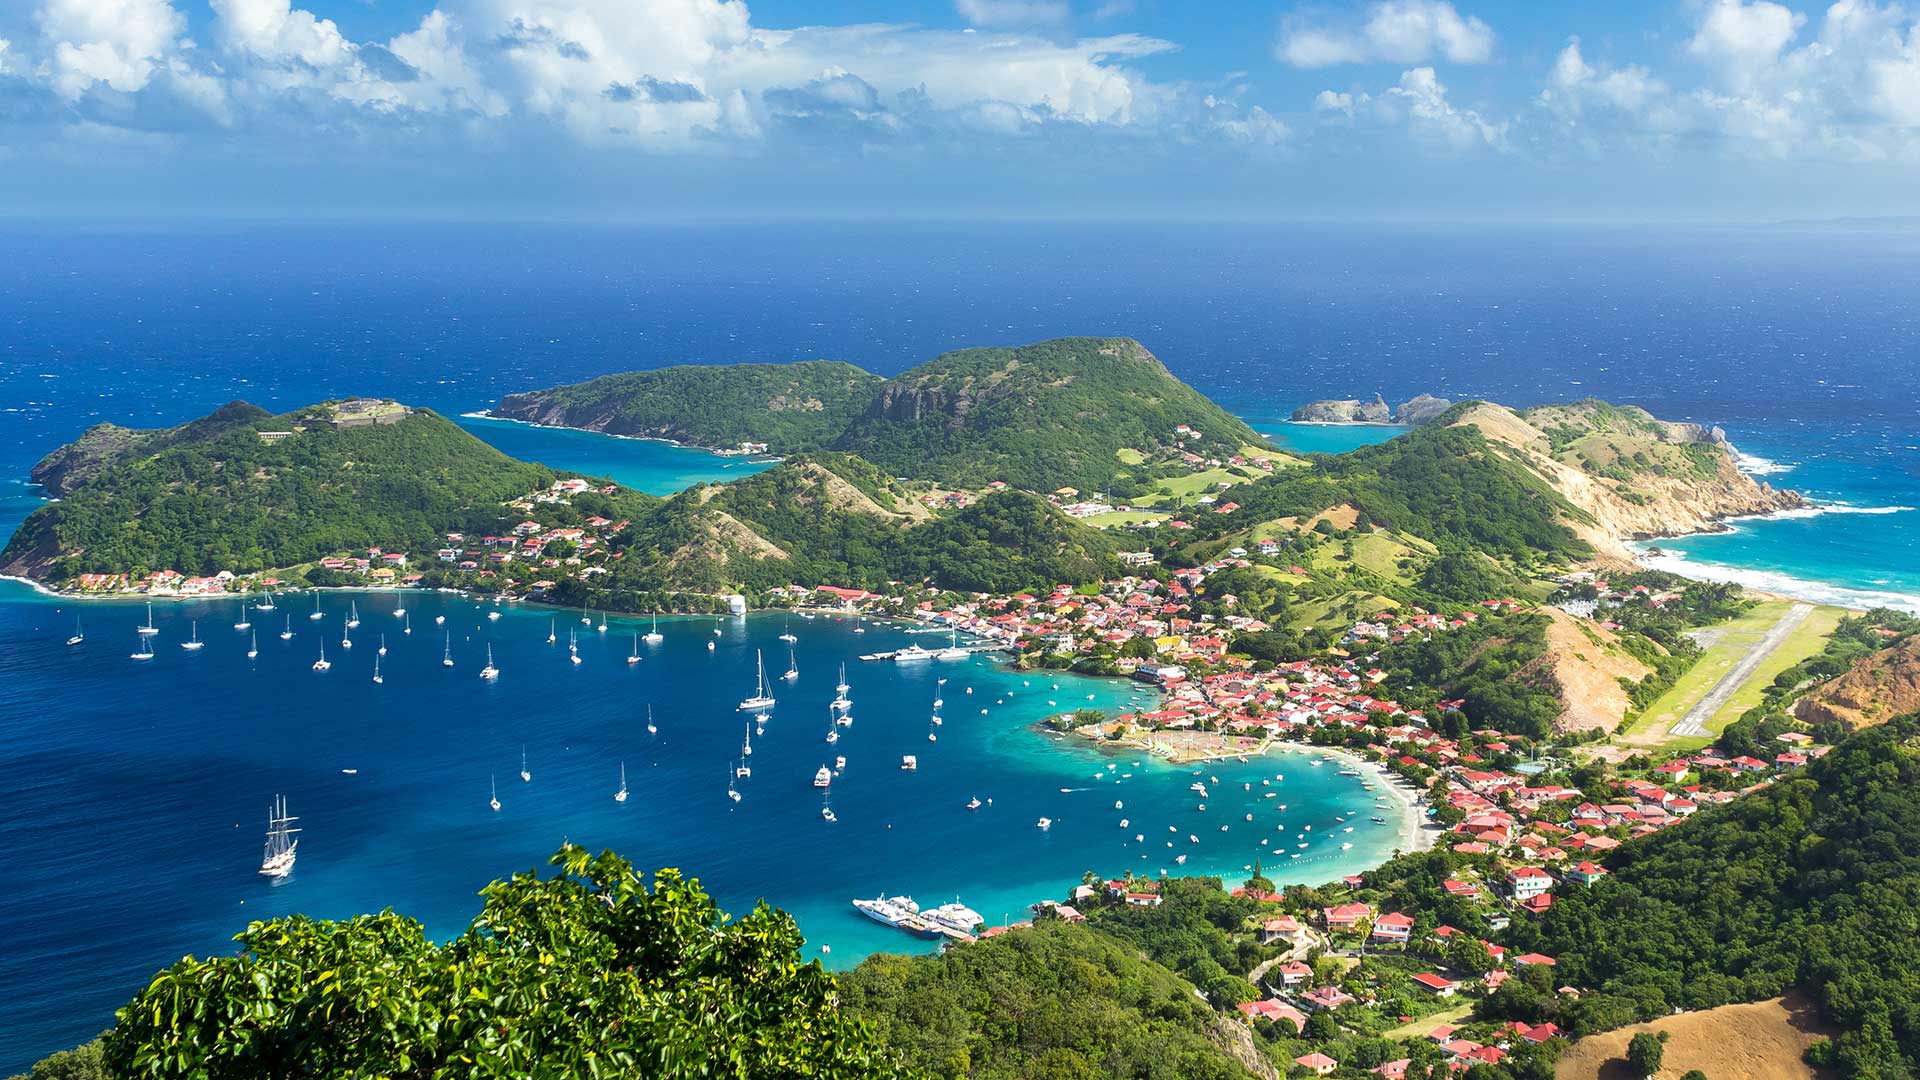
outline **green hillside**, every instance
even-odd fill
[[[1228,458],[1246,446],[1264,446],[1264,440],[1243,423],[1176,378],[1139,342],[1122,338],[1063,338],[1015,348],[976,348],[947,353],[886,383],[834,446],[868,459],[891,473],[975,488],[998,480],[1023,489],[1048,492],[1064,486],[1098,492],[1130,468],[1121,461],[1121,451],[1169,452],[1184,449],[1206,457]],[[1198,433],[1181,440],[1175,430],[1184,424]]]
[[[490,528],[501,522],[502,502],[551,484],[553,471],[503,455],[436,414],[385,403],[361,407],[386,410],[383,423],[336,428],[336,405],[314,406],[275,418],[256,412],[241,423],[201,424],[195,437],[173,437],[155,454],[128,447],[59,500],[35,510],[0,554],[6,572],[57,581],[85,572],[101,573],[172,569],[188,573],[243,572],[293,566],[331,554],[374,546],[417,552],[437,546],[446,531]],[[260,432],[292,432],[269,443]]]
[[[1578,1033],[1664,1016],[1672,1008],[1694,1009],[1769,998],[1793,988],[1807,992],[1837,1029],[1834,1057],[1846,1077],[1911,1078],[1920,1068],[1920,957],[1909,934],[1920,899],[1920,715],[1908,715],[1850,738],[1797,776],[1624,847],[1610,863],[1613,874],[1590,890],[1561,890],[1540,927],[1519,942],[1558,957],[1555,980],[1600,991],[1570,1002],[1495,997],[1496,1009],[1557,1015]]]
[[[774,453],[792,453],[820,447],[834,439],[868,404],[881,379],[847,363],[821,360],[786,364],[743,364],[675,367],[611,375],[584,382],[506,396],[493,411],[493,415],[543,424],[586,429],[621,435],[663,438],[707,448],[734,448],[744,442],[765,443]]]
[[[150,456],[179,443],[206,441],[225,431],[250,427],[271,417],[271,413],[245,402],[234,401],[203,418],[170,429],[131,429],[108,423],[97,424],[83,433],[80,438],[53,451],[31,468],[30,480],[57,496],[64,496],[113,465],[143,456]]]

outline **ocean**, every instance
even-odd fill
[[[425,226],[4,226],[0,242],[0,529],[9,529],[40,501],[23,479],[35,459],[94,423],[175,424],[239,397],[276,410],[349,394],[390,395],[444,412],[505,451],[664,493],[760,467],[678,447],[471,418],[507,392],[666,363],[839,357],[890,375],[949,348],[1083,333],[1138,336],[1176,373],[1294,450],[1335,453],[1396,430],[1287,425],[1288,411],[1312,397],[1435,394],[1525,405],[1592,395],[1726,428],[1757,476],[1806,491],[1823,509],[1659,545],[1685,569],[1836,602],[1920,607],[1920,390],[1915,387],[1920,236],[1910,232],[1541,230],[1117,225],[817,225],[637,229]],[[79,604],[88,642],[67,650],[75,608],[5,584],[0,604],[0,754],[16,781],[0,792],[0,861],[25,885],[2,893],[0,1073],[93,1035],[153,970],[187,952],[220,952],[247,919],[295,911],[334,916],[392,905],[444,935],[464,926],[487,879],[538,865],[564,837],[696,874],[736,913],[763,897],[796,913],[816,955],[842,966],[873,950],[925,947],[853,914],[851,896],[904,890],[931,902],[959,896],[996,922],[1096,871],[1172,868],[1233,874],[1281,841],[1314,845],[1263,865],[1280,879],[1320,880],[1376,862],[1396,837],[1358,814],[1352,847],[1291,838],[1373,805],[1359,780],[1290,756],[1222,767],[1208,811],[1193,810],[1190,771],[1059,743],[1031,726],[1055,706],[1128,704],[1128,684],[1015,675],[978,660],[948,673],[946,725],[926,743],[935,669],[893,669],[848,658],[906,637],[817,620],[796,627],[801,683],[782,697],[736,805],[724,796],[756,647],[784,671],[777,618],[728,622],[710,655],[711,622],[675,621],[660,654],[626,665],[633,625],[616,620],[604,638],[569,614],[515,609],[495,623],[457,598],[408,597],[415,633],[395,638],[390,597],[363,594],[354,650],[336,653],[346,596],[327,596],[319,625],[295,602],[291,643],[262,615],[260,658],[247,662],[232,603],[161,605],[156,660],[131,663],[138,606]],[[253,874],[267,801],[284,792],[307,827],[295,876],[276,887]],[[845,659],[855,687],[856,725],[836,749],[823,743],[829,675]],[[850,758],[824,823],[810,777],[835,752]],[[459,667],[443,670],[431,615],[447,614]],[[489,640],[505,673],[492,685],[473,677]],[[369,680],[381,632],[390,638],[383,686]],[[565,662],[567,631],[584,631],[583,665]],[[323,676],[310,669],[323,635],[336,664]],[[178,649],[196,618],[204,651]],[[612,802],[623,761],[633,797]],[[517,779],[522,743],[534,781]],[[649,702],[662,732],[645,737]]]

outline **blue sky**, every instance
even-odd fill
[[[1733,221],[1920,214],[1920,8],[1861,0],[1819,6],[1755,0],[1646,0],[1588,5],[1492,0],[1405,0],[1312,4],[1146,0],[176,0],[15,0],[0,6],[0,212],[15,217],[381,217],[680,220],[814,216]]]

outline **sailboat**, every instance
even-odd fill
[[[282,641],[293,639],[294,633],[291,629],[290,614],[286,618],[285,626],[280,635]]]
[[[640,657],[637,651],[638,641],[638,635],[634,635],[632,650],[627,660],[628,665],[636,664],[640,661]]]
[[[799,676],[796,659],[791,645],[789,649],[790,659],[789,669],[783,674],[783,679],[790,681],[796,681]]]
[[[361,624],[357,614],[357,602],[350,601],[350,614],[345,626],[352,628],[356,628]]]
[[[324,651],[324,641],[320,642],[319,657],[312,666],[312,669],[317,672],[325,672],[330,669],[331,663],[325,658]]]
[[[398,618],[403,618],[406,614],[406,610],[398,596],[396,596],[395,607],[392,612],[392,616]]]
[[[256,658],[258,654],[257,641],[257,631],[252,633],[250,643],[250,647],[246,655],[250,659]]]
[[[950,631],[950,643],[947,648],[939,650],[934,654],[936,659],[943,660],[954,660],[967,659],[969,655],[968,651],[958,646],[957,641],[957,631]]]
[[[281,878],[290,873],[296,860],[298,840],[293,835],[301,831],[292,824],[299,819],[288,814],[284,796],[276,796],[270,811],[269,821],[259,873],[270,878]]]
[[[372,679],[375,684],[382,684],[384,681],[381,671],[380,662],[380,657],[376,655]]]
[[[624,761],[620,766],[620,785],[614,796],[614,800],[618,803],[623,803],[627,800],[628,792],[624,770]]]
[[[737,708],[741,710],[772,708],[776,700],[769,694],[764,673],[764,666],[760,652],[756,649],[757,685],[755,693],[741,702]]]
[[[550,632],[546,642],[553,645],[557,640],[557,618],[555,619],[550,619]]]
[[[455,666],[450,653],[450,631],[445,636],[445,648],[443,654],[443,667],[448,668]]]
[[[663,640],[663,636],[657,629],[657,611],[652,616],[652,621],[650,631],[644,636],[644,640],[650,644],[656,644]]]
[[[255,606],[255,609],[260,612],[270,612],[275,610],[274,597],[272,592],[268,591],[264,596],[263,601]]]
[[[835,688],[838,695],[844,698],[850,687],[846,677],[846,667],[844,661],[840,666],[839,680]]]
[[[734,768],[733,770],[735,778],[751,779],[752,771],[743,758]]]
[[[570,630],[570,642],[569,649],[571,662],[576,665],[580,664],[582,661],[578,653],[576,632]]]
[[[497,797],[497,784],[493,775],[490,773],[490,806],[492,810],[498,812],[501,808],[501,804]]]
[[[150,638],[142,636],[137,638],[138,646],[135,652],[131,654],[131,659],[138,661],[152,660],[154,656]]]
[[[191,624],[190,641],[180,644],[183,649],[189,651],[197,651],[203,648],[204,643],[200,642],[197,637],[197,619]]]
[[[862,616],[857,619],[856,627],[853,632],[857,634],[863,634],[867,631],[864,625],[864,617]]]
[[[403,634],[410,635],[411,633],[410,615],[407,615],[405,621],[403,628]]]
[[[942,700],[939,695],[939,690],[936,688],[936,695],[933,701],[933,710],[930,716],[930,722],[932,726],[937,727],[943,725],[943,720],[938,711],[941,705]]]
[[[83,643],[85,639],[83,630],[80,619],[76,616],[76,626],[73,635],[68,638],[66,642],[67,646],[74,646]]]
[[[497,678],[499,674],[499,670],[494,666],[490,642],[487,647],[487,664],[481,670],[479,674],[482,679],[491,681]]]
[[[316,588],[314,591],[314,611],[308,616],[310,620],[318,620],[324,617],[320,608],[320,599],[319,592]]]
[[[647,732],[651,735],[658,733],[652,715],[650,703],[647,708],[647,714],[648,718],[646,728]]]
[[[727,795],[730,800],[737,803],[741,800],[742,796],[735,786],[735,781],[730,768],[730,772],[727,787]]]
[[[597,633],[606,633],[608,630],[608,625],[606,619],[606,614],[603,610],[600,622],[596,628]]]
[[[745,757],[751,756],[752,752],[751,737],[752,733],[751,728],[751,724],[749,724],[747,733],[743,741],[742,756]]]
[[[386,655],[388,650],[384,638],[384,634],[380,634],[380,644],[376,654],[382,656]]]
[[[519,774],[523,782],[530,782],[531,776],[528,768],[525,748],[523,744],[522,753],[522,765]]]
[[[147,604],[147,622],[139,628],[138,633],[143,636],[152,636],[158,633],[157,627],[153,624],[152,605],[150,601]]]
[[[445,615],[437,615],[435,618],[435,625],[444,625],[446,620]]]
[[[238,618],[232,627],[237,631],[244,631],[251,628],[251,623],[248,614],[248,606],[245,600],[243,599],[238,612]]]
[[[591,617],[589,609],[583,605],[583,612],[580,621],[581,625],[591,625]]]
[[[829,707],[829,727],[825,739],[829,744],[835,744],[839,741],[840,735],[838,721],[835,710]]]
[[[350,628],[354,624],[350,622],[343,626],[343,635],[341,644],[342,650],[349,650],[353,647],[350,637]]]
[[[791,644],[797,642],[797,638],[791,631],[789,622],[783,632],[777,639]]]

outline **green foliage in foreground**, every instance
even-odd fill
[[[696,883],[662,869],[650,891],[624,860],[568,845],[553,857],[557,876],[523,873],[484,889],[485,906],[468,931],[445,946],[428,941],[420,924],[390,912],[338,922],[293,917],[249,925],[237,956],[179,962],[121,1010],[103,1045],[113,1076],[256,1080],[277,1077],[617,1077],[852,1078],[912,1076],[878,1046],[870,1029],[834,1007],[834,979],[817,964],[800,962],[801,937],[790,916],[764,906],[730,923]]]
[[[209,439],[176,441],[152,456],[131,456],[101,470],[61,500],[35,510],[0,554],[0,564],[33,563],[15,570],[58,580],[81,573],[172,569],[187,573],[245,572],[293,566],[336,553],[376,546],[418,554],[442,544],[445,531],[493,528],[503,519],[502,502],[547,486],[556,476],[551,470],[504,455],[438,415],[422,411],[398,423],[335,431],[323,425],[271,444],[260,440],[255,428],[288,430],[297,414],[222,430]]]
[[[503,417],[598,430],[613,434],[668,438],[698,446],[726,449],[748,441],[767,443],[774,453],[788,453],[820,448],[832,439],[866,406],[883,379],[844,362],[823,360],[780,364],[687,365],[611,375],[579,383],[507,396],[494,412]]]
[[[935,956],[875,955],[841,979],[844,1004],[854,1015],[873,1022],[884,1040],[914,1066],[938,1077],[978,1080],[1100,1080],[1123,1077],[1141,1080],[1243,1080],[1251,1075],[1214,1043],[1220,1021],[1189,983],[1138,954],[1134,948],[1097,931],[1055,920],[1040,920],[1031,931],[1014,932]]]
[[[1500,991],[1489,1004],[1495,1013],[1537,1019],[1549,1013],[1578,1034],[1656,1018],[1674,1008],[1699,1009],[1768,998],[1796,988],[1809,994],[1840,1033],[1832,1042],[1835,1062],[1845,1076],[1889,1080],[1920,1075],[1920,952],[1913,947],[1914,912],[1920,909],[1920,715],[1907,715],[1848,739],[1801,774],[1621,848],[1608,879],[1592,888],[1561,891],[1538,927],[1516,923],[1514,944],[1557,956],[1556,980],[1598,990],[1571,1004]]]

